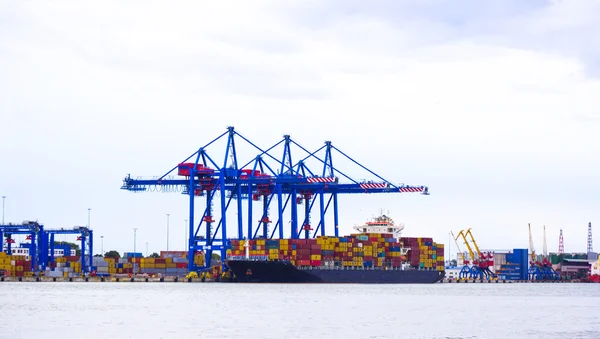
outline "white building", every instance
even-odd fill
[[[12,255],[18,255],[29,256],[29,247],[13,247],[12,249],[11,247]],[[54,257],[60,257],[65,256],[64,250],[62,249],[54,249]],[[68,256],[75,256],[76,254],[76,250],[72,249],[71,248],[70,253],[65,254]],[[6,253],[9,250],[5,247],[2,251]],[[50,248],[48,252],[49,257],[51,255]]]

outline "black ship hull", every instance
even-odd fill
[[[429,284],[441,281],[444,276],[444,271],[413,270],[385,269],[355,269],[323,268],[317,267],[310,269],[299,269],[291,263],[287,261],[234,260],[228,260],[226,264],[234,274],[237,282],[272,283],[343,283],[366,284]]]

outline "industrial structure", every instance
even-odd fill
[[[564,244],[563,231],[564,230],[560,229],[559,241],[559,245],[558,252],[560,254],[564,254]]]
[[[543,231],[543,251],[541,261],[537,258],[534,248],[531,230],[531,226],[532,225],[528,224],[529,234],[529,243],[531,254],[530,252],[531,259],[529,263],[528,276],[530,280],[559,280],[561,279],[560,275],[556,272],[552,266],[552,264],[548,257],[546,239],[546,228],[544,224]]]
[[[89,272],[92,265],[93,249],[93,231],[84,226],[76,226],[72,229],[64,229],[64,228],[53,230],[47,230],[42,233],[43,235],[42,241],[44,246],[49,247],[49,256],[43,256],[48,261],[43,264],[43,270],[48,265],[50,265],[55,262],[55,235],[77,235],[77,241],[80,241],[81,252],[80,256],[82,272]]]
[[[43,243],[40,239],[43,238],[44,226],[34,221],[24,221],[21,225],[14,224],[0,225],[0,250],[4,250],[4,241],[6,241],[6,253],[11,256],[12,252],[12,249],[15,242],[11,235],[21,234],[26,235],[30,241],[29,253],[31,253],[31,270],[36,272],[40,264],[45,269],[44,257],[43,253],[48,253],[47,248],[44,248]]]
[[[587,251],[588,253],[592,253],[593,251],[592,234],[592,227],[591,222],[589,222],[588,227],[587,247]]]
[[[279,142],[264,150],[229,126],[227,131],[198,150],[160,177],[149,179],[126,177],[121,188],[133,192],[155,191],[166,192],[180,192],[189,196],[189,208],[188,271],[195,271],[194,254],[198,251],[204,251],[207,258],[211,258],[212,250],[221,251],[221,260],[225,260],[231,238],[246,239],[284,237],[284,226],[289,223],[289,238],[294,239],[315,237],[332,231],[338,237],[339,218],[338,194],[380,193],[412,193],[429,194],[427,186],[394,185],[344,153],[327,140],[321,148],[311,152],[286,135]],[[360,167],[374,177],[375,181],[355,180],[334,166],[334,154]],[[207,153],[207,148],[221,138],[227,139],[224,154],[220,155],[221,162]],[[232,238],[232,221],[226,214],[233,199],[237,202],[237,228]],[[258,152],[250,154],[245,164],[237,150],[240,140]],[[199,222],[195,214],[195,198],[204,198],[205,207]],[[333,211],[333,228],[326,221],[326,215],[331,204]],[[313,206],[318,199],[319,203],[317,221],[311,218]],[[255,203],[262,203],[258,217],[253,214]],[[275,219],[271,218],[270,209],[276,200]],[[276,157],[272,154],[279,146],[282,156]],[[300,149],[302,155],[292,154],[292,147]],[[303,205],[303,214],[298,211],[299,205]],[[217,211],[213,208],[215,200],[219,207]],[[347,183],[340,182],[340,177],[346,178]],[[311,161],[318,166],[308,166]],[[210,265],[210,260],[206,260],[206,266]],[[284,215],[287,208],[290,215]]]
[[[93,254],[93,232],[88,227],[82,226],[76,226],[72,229],[45,229],[43,225],[35,221],[25,221],[21,224],[14,224],[0,225],[0,251],[6,249],[6,255],[13,255],[13,245],[15,242],[12,236],[18,234],[27,235],[26,240],[29,240],[27,255],[30,259],[31,263],[29,269],[34,272],[43,271],[55,261],[55,242],[54,238],[56,234],[71,235],[77,235],[77,241],[81,241],[81,263],[83,272],[89,272],[91,267],[91,258]],[[4,247],[4,241],[6,241],[6,247]]]
[[[465,260],[463,253],[463,266],[459,274],[459,278],[476,279],[492,279],[497,275],[489,269],[494,266],[494,255],[490,252],[482,252],[476,242],[470,228],[467,231],[461,230],[455,238],[452,232],[456,245],[460,253],[460,247],[458,243],[458,238],[462,238],[464,243],[466,245],[471,261]],[[472,248],[469,243],[468,236],[473,246]]]

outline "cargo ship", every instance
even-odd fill
[[[235,280],[239,282],[270,283],[344,283],[367,284],[426,284],[440,282],[444,277],[443,245],[436,244],[429,238],[401,238],[402,224],[396,225],[392,219],[383,214],[366,223],[353,228],[360,233],[344,237],[329,237],[321,236],[314,239],[287,239],[273,240],[257,239],[249,241],[239,240],[234,243],[225,263],[233,273]],[[242,250],[246,255],[241,255]]]

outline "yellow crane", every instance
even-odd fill
[[[470,238],[474,246],[479,260],[485,259],[484,255],[481,252],[472,234],[471,229],[470,227],[465,234],[465,237],[467,234]]]
[[[466,238],[464,230],[461,230],[458,235],[457,238],[458,240],[458,237],[462,237],[464,242],[467,247],[467,249],[471,258],[471,260],[473,263],[476,259],[475,255],[473,251]]]

